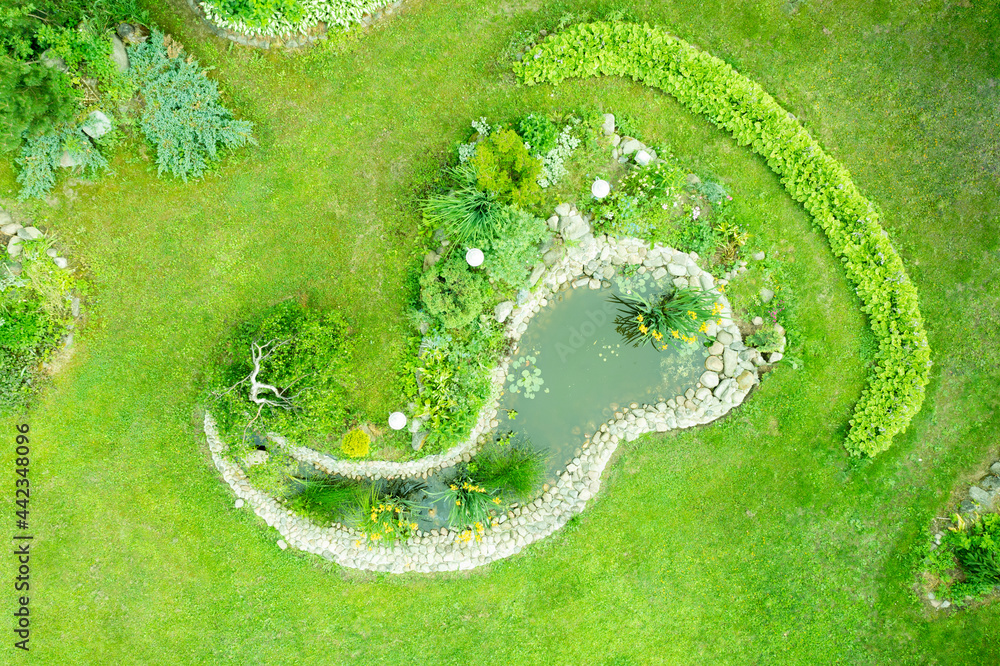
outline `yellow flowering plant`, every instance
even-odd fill
[[[620,306],[615,322],[618,331],[628,343],[636,347],[647,344],[660,351],[668,349],[671,344],[676,342],[695,343],[699,333],[706,333],[709,321],[715,319],[724,307],[715,301],[709,292],[688,288],[684,288],[648,298],[638,293],[623,295],[612,294],[611,300]]]
[[[460,476],[452,480],[444,491],[430,496],[441,500],[444,506],[449,507],[448,522],[451,529],[464,529],[469,533],[465,541],[472,539],[479,541],[486,526],[493,525],[498,514],[507,508],[495,490],[490,490],[475,482],[465,474],[460,474]]]
[[[418,529],[414,516],[417,508],[415,504],[403,498],[389,494],[381,493],[374,485],[365,491],[358,494],[358,507],[361,512],[358,527],[362,535],[355,545],[367,544],[369,548],[380,543],[391,544],[398,541],[406,541]]]

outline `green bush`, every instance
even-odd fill
[[[491,287],[480,272],[474,271],[466,262],[461,252],[453,251],[421,275],[420,280],[420,298],[426,312],[441,322],[445,329],[454,329],[466,326],[479,316],[490,303],[493,295]]]
[[[326,526],[339,521],[354,507],[359,487],[358,483],[343,479],[310,479],[292,478],[288,505],[294,511],[318,524]]]
[[[503,497],[510,501],[524,501],[531,497],[543,480],[545,473],[545,455],[540,451],[536,450],[526,438],[507,433],[486,445],[467,465],[469,475],[479,480],[479,483],[487,488],[496,490]]]
[[[347,324],[339,314],[307,308],[292,300],[286,300],[261,312],[257,317],[237,327],[222,343],[217,361],[208,371],[206,403],[218,422],[223,433],[244,442],[253,433],[278,432],[301,444],[324,440],[345,431],[349,418],[345,386],[350,380],[347,369],[352,347],[347,338]],[[263,349],[257,381],[275,386],[281,397],[269,393],[263,394],[278,405],[260,405],[251,400],[249,378],[253,369],[253,347],[255,343]]]
[[[475,171],[470,167],[460,167],[452,171],[452,175],[460,183],[457,188],[443,195],[431,196],[422,203],[423,216],[426,224],[432,228],[437,227],[442,229],[456,244],[483,247],[499,235],[506,215],[506,208],[498,202],[497,197],[481,190],[475,184]]]
[[[894,435],[905,429],[922,404],[930,366],[930,353],[914,286],[910,281],[901,260],[881,226],[874,206],[860,194],[845,168],[832,159],[792,116],[758,85],[736,72],[730,65],[657,28],[639,24],[601,22],[578,25],[548,38],[513,66],[517,75],[526,85],[599,75],[624,76],[670,93],[689,109],[706,115],[714,124],[731,132],[737,141],[763,157],[793,198],[801,203],[825,232],[835,255],[840,258],[861,300],[878,343],[875,368],[855,410],[845,446],[853,456],[875,455],[890,447]]]
[[[540,114],[531,113],[517,122],[517,132],[526,144],[530,144],[530,153],[537,155],[545,155],[556,147],[559,134],[559,127],[547,117]]]
[[[252,125],[249,121],[233,120],[231,112],[221,104],[217,84],[207,77],[197,61],[183,58],[181,53],[172,59],[168,54],[162,33],[155,29],[148,40],[130,49],[130,77],[145,101],[138,122],[146,137],[156,146],[158,173],[168,172],[184,180],[202,175],[211,161],[217,160],[219,148],[238,148],[254,141],[251,135]]]
[[[444,505],[448,507],[448,523],[450,528],[465,530],[458,539],[465,541],[474,538],[479,542],[486,528],[495,524],[496,514],[505,508],[501,499],[496,492],[479,485],[470,478],[465,469],[459,469],[459,475],[450,482],[447,488],[439,493],[432,494],[430,497],[443,500]]]
[[[540,257],[538,248],[540,243],[551,237],[551,233],[543,220],[521,210],[511,207],[506,210],[506,220],[500,231],[490,242],[485,252],[483,268],[489,276],[513,287],[521,287],[524,283],[531,265],[538,261]]]
[[[306,13],[300,0],[217,0],[215,6],[222,15],[232,20],[237,20],[252,28],[262,28],[267,26],[279,17],[293,23],[301,22]]]
[[[54,68],[49,68],[38,62],[21,62],[7,55],[0,54],[0,152],[16,151],[26,138],[37,138],[72,120],[78,111],[79,94],[72,88],[68,75]]]
[[[765,327],[749,336],[746,341],[747,346],[755,348],[762,353],[778,352],[782,336],[774,329],[773,325],[765,325]]]
[[[86,134],[77,126],[65,126],[57,131],[27,140],[22,147],[20,156],[14,161],[20,168],[16,181],[22,185],[18,197],[22,199],[33,198],[43,198],[55,185],[56,171],[60,166],[60,158],[64,152],[69,153],[78,163],[75,171],[95,173],[108,168],[108,162]]]
[[[475,153],[470,162],[476,173],[479,188],[497,197],[501,202],[522,205],[534,203],[540,200],[541,189],[537,182],[541,174],[542,166],[541,161],[532,156],[524,144],[524,140],[513,130],[505,129],[494,133],[477,145]]]

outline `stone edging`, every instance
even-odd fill
[[[216,36],[232,41],[241,45],[265,49],[276,48],[297,49],[313,45],[316,41],[327,40],[328,27],[324,22],[320,22],[305,31],[294,32],[281,35],[245,34],[219,25],[209,18],[201,6],[199,0],[187,0],[187,4],[201,22]],[[358,23],[365,28],[384,16],[392,14],[401,5],[402,0],[387,3],[373,13],[364,13]]]
[[[400,544],[365,546],[359,531],[339,525],[320,527],[284,507],[278,500],[252,487],[240,465],[223,457],[229,447],[219,437],[213,417],[206,412],[204,427],[213,461],[238,498],[237,507],[247,501],[254,512],[281,533],[280,548],[295,547],[351,568],[398,573],[410,571],[431,572],[469,569],[519,553],[525,546],[551,534],[584,509],[587,502],[600,490],[601,474],[621,440],[631,441],[648,432],[662,432],[710,423],[740,404],[758,380],[756,367],[765,364],[759,353],[744,346],[737,326],[730,319],[729,303],[719,294],[724,306],[722,327],[713,323],[707,332],[716,338],[705,366],[717,367],[719,371],[707,370],[698,384],[683,395],[655,405],[633,405],[618,412],[587,440],[553,487],[525,506],[512,509],[498,518],[498,525],[477,540],[459,541],[457,533],[446,529],[418,532],[408,541]],[[568,249],[564,257],[553,262],[551,268],[534,276],[540,286],[506,317],[508,331],[516,341],[526,329],[529,318],[548,302],[548,297],[564,285],[597,289],[606,286],[598,276],[611,276],[606,269],[630,263],[661,277],[672,274],[677,287],[694,282],[704,289],[715,288],[713,276],[700,270],[690,255],[657,245],[650,249],[641,239],[614,239],[586,234],[577,246]],[[325,468],[332,463],[352,465],[354,476],[422,475],[468,458],[479,437],[477,432],[469,441],[444,455],[406,463],[372,462],[352,463],[322,456],[303,447],[288,447],[295,457],[314,464],[317,456],[325,472],[343,474],[339,467]],[[482,410],[478,424],[495,427],[496,402],[490,402]],[[496,371],[495,378],[506,377],[506,360]],[[448,465],[439,462],[445,456],[452,462]],[[465,447],[460,456],[452,452]]]

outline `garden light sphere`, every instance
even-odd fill
[[[472,248],[467,251],[466,258],[467,263],[472,267],[478,267],[484,262],[484,254],[479,248]]]
[[[606,181],[602,179],[596,179],[592,186],[592,195],[597,199],[604,199],[610,192],[610,184]]]
[[[397,411],[390,414],[388,421],[389,426],[394,430],[400,430],[404,428],[407,422],[407,417],[401,412]]]

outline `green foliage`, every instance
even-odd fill
[[[501,497],[509,501],[525,501],[533,495],[544,478],[545,472],[545,454],[535,449],[527,438],[517,436],[509,432],[487,444],[467,465],[468,473],[485,487],[498,491]]]
[[[517,132],[526,144],[530,144],[530,153],[543,156],[556,147],[560,128],[545,115],[531,113],[517,122]]]
[[[436,329],[429,332],[421,346],[421,350],[409,367],[415,381],[407,385],[406,396],[416,404],[415,417],[421,420],[423,429],[429,432],[424,448],[427,452],[444,449],[467,439],[480,410],[490,396],[491,388],[489,373],[496,364],[507,342],[501,327],[491,318],[486,321],[478,321],[463,330],[452,331],[454,337]]]
[[[174,58],[169,57],[162,33],[154,29],[149,40],[130,49],[130,63],[129,75],[145,101],[139,120],[140,127],[148,139],[156,145],[158,173],[168,172],[185,181],[190,177],[200,177],[212,161],[218,159],[219,148],[238,148],[254,141],[251,135],[252,125],[249,121],[234,120],[230,112],[221,104],[217,84],[207,77],[196,61],[183,58],[181,54]]]
[[[39,62],[20,62],[7,55],[0,53],[0,151],[6,152],[16,150],[26,138],[37,138],[72,120],[78,109],[78,94],[72,87],[68,75],[54,68],[46,67]]]
[[[674,341],[695,342],[698,334],[706,330],[708,321],[716,316],[723,306],[715,301],[711,292],[690,288],[682,288],[670,293],[652,297],[648,299],[639,293],[621,295],[613,294],[609,300],[619,305],[619,314],[615,321],[617,330],[627,343],[637,347],[648,343],[656,350],[666,350]]]
[[[22,186],[18,196],[21,199],[45,197],[56,183],[56,169],[60,168],[60,158],[65,151],[78,163],[74,171],[95,173],[107,169],[108,162],[89,138],[79,127],[65,126],[55,132],[30,139],[24,143],[20,155],[14,162],[21,168],[16,179]]]
[[[504,507],[501,499],[495,492],[475,483],[464,469],[460,469],[458,477],[452,480],[444,491],[430,495],[434,500],[441,499],[448,508],[448,523],[450,528],[467,530],[460,535],[460,540],[467,541],[472,537],[478,542],[487,527],[495,524],[495,517]]]
[[[258,28],[266,27],[278,17],[294,23],[300,22],[305,16],[305,10],[299,0],[218,0],[215,6],[221,14],[231,20],[238,20],[249,27]]]
[[[407,540],[417,528],[417,524],[412,520],[416,507],[414,503],[395,495],[378,491],[378,486],[372,485],[369,489],[356,492],[355,502],[361,516],[358,528],[361,532],[361,538],[355,544],[360,545],[366,542],[370,546],[383,543],[388,544]]]
[[[282,35],[307,31],[318,23],[345,28],[352,24],[361,22],[365,14],[371,14],[387,4],[389,0],[216,0],[199,3],[209,19],[218,25],[243,34]]]
[[[990,594],[1000,583],[1000,514],[991,513],[980,516],[974,516],[971,520],[958,516],[954,517],[954,525],[944,532],[938,548],[929,550],[921,565],[922,570],[936,579],[938,583],[933,592],[940,599],[948,599],[958,604]]]
[[[713,123],[731,132],[738,143],[749,147],[764,158],[794,199],[802,203],[826,234],[835,255],[840,258],[862,302],[879,346],[872,375],[857,405],[845,446],[853,456],[874,456],[890,447],[894,435],[905,429],[922,404],[929,373],[930,353],[915,290],[899,257],[881,226],[874,206],[858,191],[846,169],[831,158],[807,132],[767,93],[728,64],[659,29],[647,25],[597,22],[573,27],[544,41],[513,66],[518,78],[527,85],[595,75],[625,76],[672,94],[688,109],[705,114]]]
[[[367,456],[369,454],[371,439],[368,434],[360,429],[353,429],[344,436],[341,446],[341,450],[344,455],[353,458],[359,458]]]
[[[222,343],[216,364],[208,371],[206,401],[223,433],[244,440],[252,433],[278,432],[301,445],[342,433],[348,420],[345,385],[350,381],[346,369],[351,353],[346,321],[336,312],[324,312],[305,307],[291,299],[272,306],[238,327]],[[253,370],[253,346],[256,342],[263,350],[258,381],[276,387],[287,404],[283,406],[259,405],[251,401],[249,376]]]
[[[421,203],[425,222],[429,227],[440,227],[459,245],[484,246],[499,235],[505,216],[505,207],[499,203],[496,196],[483,191],[474,185],[475,176],[470,166],[453,170],[452,174],[459,182],[459,186],[447,194],[432,196]]]
[[[505,221],[500,232],[490,242],[485,251],[483,268],[489,276],[513,287],[519,287],[524,284],[529,268],[541,258],[538,248],[540,243],[551,238],[551,233],[544,221],[519,209],[511,207],[506,210]]]
[[[420,299],[427,313],[441,322],[444,328],[449,329],[465,327],[481,314],[490,303],[493,295],[490,285],[484,278],[481,272],[475,271],[467,264],[462,253],[453,251],[421,275],[420,280]]]
[[[477,146],[475,154],[470,161],[475,170],[479,188],[497,197],[500,202],[520,205],[535,203],[540,200],[541,190],[537,182],[542,170],[542,163],[530,154],[524,144],[524,140],[513,130],[505,129],[493,133],[484,141],[480,142]]]
[[[760,330],[750,335],[746,341],[747,346],[755,348],[762,353],[778,352],[782,336],[775,330],[773,324],[766,324]]]
[[[26,406],[43,380],[41,364],[50,358],[67,332],[72,319],[69,302],[78,283],[70,271],[59,269],[45,253],[50,244],[46,238],[21,242],[22,250],[17,259],[22,268],[21,276],[14,277],[6,266],[0,266],[0,415],[7,415]]]
[[[642,236],[648,233],[650,212],[659,208],[672,206],[684,183],[685,171],[670,159],[643,167],[636,167],[629,171],[612,189],[611,193],[604,199],[594,204],[592,208],[595,214],[595,223],[598,229],[626,236]]]
[[[299,465],[297,461],[283,449],[272,446],[268,451],[268,456],[266,462],[253,465],[244,465],[245,472],[249,481],[253,487],[273,497],[283,497],[287,492],[294,476],[298,471]],[[256,448],[246,447],[240,451],[241,457],[245,459],[246,455],[254,452]]]
[[[315,478],[305,479],[293,477],[291,481],[291,487],[288,505],[292,510],[320,525],[327,526],[335,522],[341,522],[345,515],[355,506],[359,485],[346,479],[329,479]]]

